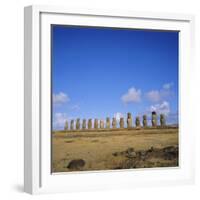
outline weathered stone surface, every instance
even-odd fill
[[[100,128],[103,129],[104,129],[104,120],[100,120]]]
[[[132,118],[132,117],[131,113],[127,113],[127,118]]]
[[[132,120],[133,119],[129,118],[127,120],[127,128],[131,128],[132,126]]]
[[[141,127],[140,121],[140,117],[138,116],[137,115],[135,122],[135,124],[137,128]]]
[[[120,128],[124,128],[124,118],[122,116],[120,119]]]
[[[74,120],[71,120],[70,125],[70,130],[74,130]]]
[[[131,128],[132,126],[132,118],[131,113],[128,113],[127,116],[127,128]]]
[[[124,155],[128,158],[136,158],[137,156],[136,152],[135,152],[134,148],[128,148],[125,152],[126,154]]]
[[[110,118],[108,116],[106,119],[106,128],[109,129],[110,127]]]
[[[139,156],[141,160],[145,161],[145,160],[147,156],[147,151],[143,150],[142,149],[139,153]]]
[[[83,118],[82,127],[83,130],[86,129],[86,119],[84,119]]]
[[[164,155],[164,159],[167,160],[172,160],[176,158],[178,158],[178,146],[169,146],[164,148],[163,149]]]
[[[112,121],[112,128],[117,128],[117,121],[115,117],[114,117]]]
[[[80,119],[79,117],[76,121],[76,130],[79,130],[80,128]]]
[[[98,119],[95,119],[94,124],[94,128],[97,129],[98,129]]]
[[[128,153],[134,152],[135,151],[134,148],[130,147],[125,151],[126,155]]]
[[[165,115],[164,114],[160,114],[160,124],[162,127],[166,126],[166,122]]]
[[[88,129],[92,129],[92,119],[89,119],[88,122]]]
[[[143,115],[143,127],[147,127],[148,125],[147,120],[147,116],[145,115]]]
[[[123,161],[116,167],[113,169],[120,169],[139,168],[144,168],[161,167],[178,166],[179,151],[178,146],[167,146],[163,148],[157,148],[151,147],[150,149],[144,150],[139,150],[135,151],[134,148],[129,148],[125,151],[117,152],[112,153],[113,156],[122,158],[123,156],[127,158]]]
[[[68,129],[68,121],[66,120],[64,128],[65,131],[69,130]]]
[[[84,167],[86,162],[82,159],[77,159],[70,161],[68,165],[67,166],[68,169],[73,170],[80,170]]]
[[[155,127],[157,126],[157,115],[155,111],[153,112],[152,113],[152,126]]]

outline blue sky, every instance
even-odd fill
[[[178,103],[178,32],[155,31],[149,30],[119,29],[89,27],[61,26],[52,26],[52,77],[53,107],[52,111],[53,117],[53,129],[62,129],[66,119],[87,118],[85,119],[93,118],[103,119],[115,116],[119,119],[120,115],[125,117],[127,112],[131,112],[133,116],[147,114],[154,110],[158,113],[162,113],[166,114],[168,123],[177,123]]]

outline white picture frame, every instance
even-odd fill
[[[193,100],[190,95],[192,88],[192,76],[194,69],[193,57],[194,53],[194,17],[190,15],[128,11],[77,9],[52,6],[30,6],[25,8],[25,16],[24,20],[25,30],[24,60],[25,70],[25,114],[24,145],[24,186],[25,192],[33,194],[44,193],[83,191],[102,189],[108,189],[131,188],[145,186],[167,185],[193,183],[194,181],[194,132],[191,128],[189,122],[192,114],[188,105],[192,104]],[[95,26],[119,27],[148,29],[171,30],[176,30],[180,31],[179,44],[179,110],[179,127],[180,133],[179,137],[180,153],[180,167],[172,168],[141,169],[125,170],[93,172],[84,172],[51,174],[51,144],[50,123],[51,117],[50,104],[51,106],[50,97],[51,91],[50,82],[51,66],[50,51],[51,47],[50,40],[50,24],[84,25]]]

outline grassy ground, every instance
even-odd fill
[[[84,132],[79,131],[69,132],[54,132],[52,138],[52,172],[63,172],[74,171],[118,169],[153,167],[163,167],[178,166],[178,128],[164,128],[162,129],[144,129],[138,130],[134,129],[130,130],[125,129],[121,130],[110,130],[104,131],[104,130]]]

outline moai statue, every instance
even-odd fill
[[[70,130],[74,130],[74,120],[71,120],[70,125]]]
[[[120,119],[120,128],[124,128],[124,118],[122,116]]]
[[[166,126],[166,122],[165,115],[164,114],[160,114],[160,124],[162,127]]]
[[[131,128],[132,126],[132,118],[131,113],[128,113],[127,116],[127,128]]]
[[[76,121],[76,130],[79,130],[80,128],[80,119],[79,117]]]
[[[135,124],[137,128],[141,127],[140,121],[140,117],[138,116],[137,115],[135,122]]]
[[[100,120],[100,128],[103,129],[104,129],[104,120]]]
[[[157,115],[155,111],[153,112],[152,113],[152,127],[156,127],[157,125]]]
[[[98,129],[98,119],[95,119],[94,124],[94,128],[97,129]]]
[[[64,128],[65,131],[69,130],[68,129],[68,121],[66,120]]]
[[[148,126],[147,121],[147,116],[145,115],[143,115],[143,127],[147,127]]]
[[[86,128],[86,119],[83,119],[82,125],[82,129],[85,130]]]
[[[117,128],[117,121],[115,117],[114,117],[112,121],[112,128]]]
[[[92,119],[89,119],[88,122],[88,129],[92,129]]]
[[[109,129],[110,127],[110,118],[108,116],[106,119],[106,128]]]

